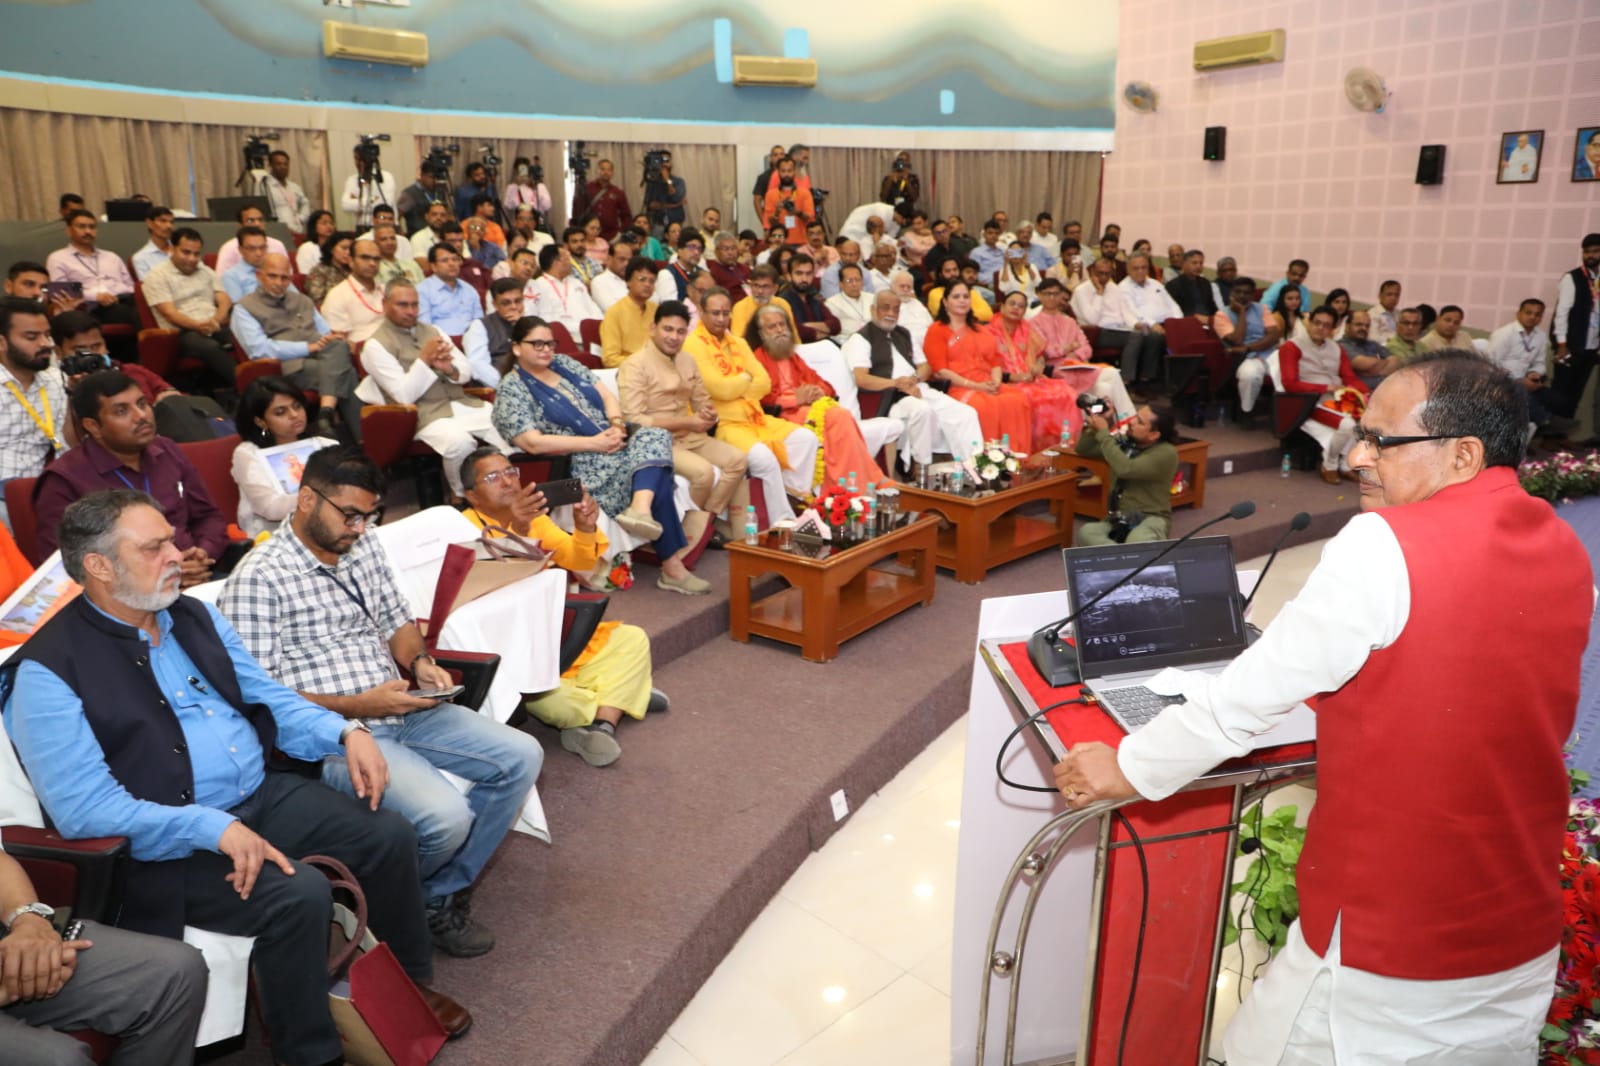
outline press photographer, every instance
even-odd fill
[[[403,222],[407,234],[418,234],[427,224],[427,210],[432,203],[443,203],[448,207],[452,201],[450,186],[450,175],[454,159],[461,152],[458,144],[432,147],[419,165],[417,180],[400,193],[396,208]]]
[[[894,159],[889,173],[883,178],[880,189],[879,201],[892,205],[902,205],[908,210],[915,208],[921,192],[920,179],[911,168],[909,151],[901,151]]]
[[[340,205],[353,219],[355,228],[359,230],[371,226],[373,209],[380,204],[394,205],[396,196],[396,184],[393,174],[381,168],[380,142],[388,142],[392,138],[387,134],[360,135],[353,154],[356,171],[346,179]]]
[[[687,195],[687,188],[684,179],[673,175],[671,151],[656,149],[646,153],[644,159],[644,173],[642,182],[646,211],[649,215],[652,228],[659,235],[663,235],[667,226],[674,222],[683,223],[686,217],[684,206]]]
[[[501,158],[493,152],[493,145],[485,144],[479,150],[480,159],[466,167],[466,181],[455,190],[455,218],[463,221],[473,213],[473,199],[480,195],[489,195],[496,208],[496,220],[502,223],[503,228],[510,224],[499,217],[501,208],[497,184],[498,169],[502,163]]]
[[[60,372],[68,392],[89,374],[104,369],[120,370],[134,380],[152,408],[158,434],[180,442],[204,441],[231,434],[235,428],[211,397],[185,394],[149,369],[136,363],[122,364],[110,356],[98,322],[84,312],[71,311],[56,316],[51,322],[51,332],[59,354]],[[78,436],[74,424],[67,431],[75,441]]]
[[[506,216],[514,221],[519,208],[525,205],[532,207],[542,221],[547,219],[552,205],[551,195],[545,182],[544,169],[540,157],[518,157],[514,160],[511,184],[507,187],[502,202]],[[542,222],[544,226],[548,227],[548,222]]]
[[[1140,406],[1122,434],[1111,432],[1109,403],[1101,398],[1085,392],[1076,400],[1084,412],[1084,431],[1075,450],[1079,456],[1101,459],[1111,469],[1107,520],[1085,524],[1078,531],[1077,544],[1086,545],[1164,540],[1169,537],[1171,514],[1171,484],[1178,468],[1177,435],[1174,411],[1167,404]]]
[[[811,188],[808,183],[800,183],[796,177],[797,164],[793,156],[785,155],[777,163],[777,178],[767,190],[762,218],[767,231],[781,226],[785,232],[785,243],[795,248],[806,244],[806,229],[817,213]]]

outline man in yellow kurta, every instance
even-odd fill
[[[627,296],[611,305],[601,322],[600,331],[603,367],[618,368],[626,358],[649,342],[656,306],[652,298],[657,274],[653,261],[636,255],[628,264],[626,270]]]
[[[772,388],[771,379],[745,341],[730,329],[732,300],[726,289],[712,288],[702,298],[702,319],[685,342],[683,351],[693,357],[718,413],[717,437],[747,453],[748,478],[760,481],[769,523],[795,517],[784,490],[808,500],[815,491],[817,438],[811,430],[764,411],[760,401]]]
[[[562,746],[596,768],[612,764],[622,754],[615,733],[622,714],[641,720],[647,712],[667,710],[667,696],[653,688],[649,637],[637,626],[608,621],[602,623],[573,664],[562,675],[560,688],[529,698],[524,708],[535,717],[561,730]],[[476,450],[462,463],[461,480],[470,506],[464,514],[489,537],[504,536],[509,531],[537,542],[560,568],[579,575],[593,571],[607,552],[608,540],[597,528],[598,504],[587,495],[573,509],[575,531],[569,534],[547,517],[543,498],[534,485],[523,486],[516,468],[499,451],[487,447]]]
[[[758,309],[770,302],[786,310],[792,337],[802,336],[794,318],[792,309],[787,300],[775,300],[780,281],[777,270],[769,264],[760,264],[752,269],[747,284],[751,295],[741,298],[733,305],[729,328],[734,335],[748,342],[748,328]]]

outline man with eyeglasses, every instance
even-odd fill
[[[1506,372],[1476,354],[1448,350],[1420,355],[1378,385],[1364,413],[1348,463],[1359,475],[1362,513],[1329,541],[1302,590],[1256,641],[1219,675],[1193,680],[1176,703],[1113,750],[1102,743],[1076,745],[1054,771],[1071,807],[1140,796],[1159,801],[1224,760],[1240,755],[1301,701],[1317,697],[1317,807],[1296,872],[1300,911],[1283,947],[1223,1035],[1228,1063],[1397,1062],[1481,1066],[1534,1062],[1561,950],[1564,910],[1558,866],[1568,819],[1568,783],[1562,748],[1576,718],[1582,659],[1595,606],[1593,575],[1584,545],[1547,502],[1524,491],[1517,478],[1529,421],[1525,389]]]
[[[388,765],[389,785],[381,805],[404,815],[416,827],[422,893],[435,948],[455,957],[473,957],[492,950],[495,936],[470,916],[467,893],[518,816],[542,765],[543,750],[532,737],[463,706],[414,694],[400,667],[409,672],[419,692],[451,689],[452,676],[432,659],[381,545],[368,534],[381,520],[385,476],[358,447],[332,446],[309,457],[290,520],[225,585],[218,603],[251,653],[276,681],[371,732]],[[321,782],[348,795],[359,795],[345,759],[336,755],[321,760]],[[466,779],[473,785],[465,796],[440,771]]]
[[[351,346],[367,341],[384,321],[382,287],[376,281],[381,259],[377,244],[372,240],[358,239],[353,243],[350,275],[329,290],[321,307],[322,315],[332,332],[344,335]]]

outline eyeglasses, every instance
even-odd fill
[[[539,340],[527,339],[519,343],[527,345],[537,351],[551,351],[555,349],[556,345],[553,339],[549,340]]]
[[[492,485],[504,478],[518,479],[520,475],[515,467],[507,467],[479,475],[477,479],[480,483]]]
[[[1384,449],[1422,442],[1456,439],[1459,435],[1433,435],[1395,436],[1375,434],[1357,426],[1353,446],[1366,445],[1372,449],[1376,458],[1381,458]]]
[[[384,508],[380,506],[371,512],[364,512],[352,509],[341,508],[336,503],[315,487],[307,485],[314,493],[324,501],[335,508],[341,516],[347,529],[354,529],[360,527],[372,527],[381,524],[384,513]]]

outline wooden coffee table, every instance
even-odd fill
[[[991,568],[1048,548],[1065,547],[1072,545],[1077,477],[1072,473],[1044,470],[1026,471],[1008,488],[982,497],[959,496],[907,485],[901,487],[902,508],[937,513],[948,521],[946,526],[939,531],[937,566],[952,571],[960,582],[972,584],[982,581]],[[1018,513],[1022,506],[1039,501],[1050,503],[1052,514],[1034,516]]]
[[[738,541],[728,542],[730,593],[730,635],[735,641],[748,642],[752,634],[798,646],[804,659],[822,663],[837,657],[840,644],[914,605],[931,603],[935,593],[934,568],[938,523],[933,516],[919,516],[892,532],[846,547],[824,546],[816,558],[795,547],[781,549],[776,532],[766,531],[755,546]],[[752,602],[752,583],[765,574],[776,574],[790,587]]]

